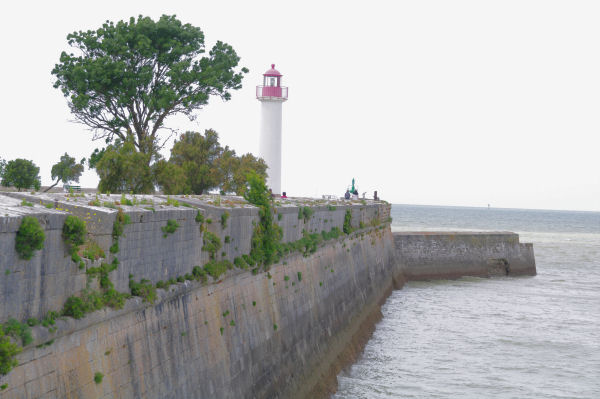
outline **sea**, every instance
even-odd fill
[[[463,278],[451,281],[411,282],[391,294],[382,308],[383,318],[377,325],[374,333],[357,362],[338,374],[338,391],[331,398],[367,398],[371,399],[406,398],[600,398],[600,212],[589,212],[401,205],[392,205],[392,231],[512,231],[520,234],[520,242],[533,242],[538,274],[533,277]]]

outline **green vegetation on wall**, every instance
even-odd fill
[[[45,233],[39,222],[35,217],[29,216],[24,216],[18,231],[16,235],[15,248],[17,252],[22,259],[28,260],[33,257],[34,251],[44,249]]]
[[[73,261],[80,264],[80,266],[85,266],[78,253],[79,247],[85,243],[86,234],[87,234],[85,222],[76,216],[72,215],[68,215],[64,222],[62,234],[63,238],[69,249],[69,253]]]
[[[210,255],[210,259],[215,259],[217,251],[222,247],[221,239],[215,234],[209,231],[205,231],[203,235],[203,245],[202,250],[208,252]]]

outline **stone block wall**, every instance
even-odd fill
[[[0,232],[0,273],[8,269],[14,274],[1,275],[0,292],[8,298],[0,309],[0,323],[13,316],[22,321],[30,317],[43,318],[49,310],[60,310],[68,297],[77,294],[86,286],[87,276],[71,259],[62,239],[62,226],[67,215],[72,214],[85,220],[90,239],[99,244],[106,254],[106,258],[95,263],[87,261],[86,266],[97,265],[103,261],[111,263],[115,256],[119,262],[118,268],[110,273],[110,278],[118,291],[129,292],[129,278],[150,280],[153,284],[190,273],[194,266],[202,266],[209,261],[209,254],[203,250],[203,232],[195,219],[198,211],[205,217],[204,228],[219,236],[223,247],[219,250],[218,258],[233,261],[236,257],[249,253],[255,224],[259,222],[258,209],[248,204],[236,207],[214,206],[193,197],[177,196],[178,206],[166,203],[167,197],[153,196],[137,196],[138,201],[146,200],[146,204],[118,205],[131,220],[124,228],[124,233],[119,239],[119,252],[111,255],[109,249],[113,242],[112,233],[118,210],[109,207],[89,205],[97,199],[102,204],[121,200],[121,195],[94,195],[67,197],[63,194],[6,193],[0,196],[0,203],[12,209],[9,217],[0,212],[0,226],[6,226]],[[385,212],[386,203],[371,203],[337,206],[331,210],[327,206],[311,205],[314,213],[308,220],[298,218],[299,207],[293,204],[279,204],[276,220],[283,230],[283,242],[294,241],[302,238],[303,231],[320,233],[335,226],[342,229],[346,210],[352,210],[352,224],[357,229],[362,221],[368,226],[375,217],[385,221],[390,214]],[[30,261],[20,261],[14,249],[14,238],[22,217],[21,213],[34,211],[38,216],[47,232],[46,247]],[[174,233],[165,235],[162,229],[171,218],[180,225]],[[34,208],[19,206],[23,199],[34,204]],[[221,214],[229,213],[225,226],[221,222]],[[44,205],[53,205],[53,210]],[[224,242],[229,236],[229,243]]]
[[[388,228],[359,232],[329,243],[307,258],[297,255],[286,258],[286,264],[274,265],[268,274],[237,273],[216,284],[202,285],[197,282],[180,283],[171,291],[159,290],[160,298],[155,305],[144,304],[137,298],[130,299],[123,310],[107,310],[96,312],[81,320],[59,320],[52,344],[37,349],[35,345],[51,338],[40,326],[35,329],[37,341],[17,357],[21,365],[0,380],[9,386],[2,394],[2,399],[67,397],[112,398],[294,398],[304,389],[312,373],[330,353],[336,339],[356,321],[364,310],[378,304],[401,271],[397,265],[391,232]],[[104,375],[101,384],[94,383],[94,375],[97,371]]]
[[[398,262],[403,266],[405,275],[407,280],[451,279],[467,276],[482,277],[501,276],[536,275],[536,269],[533,248],[532,244],[520,243],[518,234],[507,232],[394,232],[394,237]]]
[[[0,323],[12,317],[21,321],[31,317],[40,318],[51,310],[60,309],[71,292],[77,292],[85,288],[86,280],[85,270],[80,270],[77,264],[72,261],[62,238],[62,229],[67,213],[46,208],[37,203],[33,207],[21,205],[21,200],[8,197],[0,197]],[[15,249],[16,235],[24,216],[35,217],[45,231],[46,238],[44,248],[36,252],[30,261],[21,259]]]

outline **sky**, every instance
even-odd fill
[[[360,194],[378,192],[380,197],[392,203],[600,211],[600,1],[447,1],[172,1],[105,1],[13,2],[3,5],[4,20],[0,26],[2,93],[1,99],[0,158],[27,158],[39,165],[43,184],[50,184],[50,169],[65,151],[78,159],[86,157],[103,142],[93,142],[87,127],[73,122],[64,97],[53,85],[52,69],[63,50],[69,50],[66,39],[69,32],[99,28],[105,20],[117,21],[142,14],[156,19],[166,13],[204,30],[208,50],[218,39],[232,45],[241,58],[240,65],[250,69],[241,88],[228,103],[214,97],[193,122],[182,116],[167,120],[166,125],[181,132],[215,129],[223,143],[240,153],[258,153],[260,106],[254,91],[272,62],[283,75],[283,85],[289,86],[289,100],[283,106],[282,190],[293,196],[342,195],[355,177]],[[94,170],[85,172],[80,181],[83,187],[96,187],[98,178]],[[168,156],[172,139],[163,152]]]

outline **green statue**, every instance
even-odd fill
[[[352,187],[351,192],[354,193],[355,189],[355,180],[353,177],[352,182]]]

